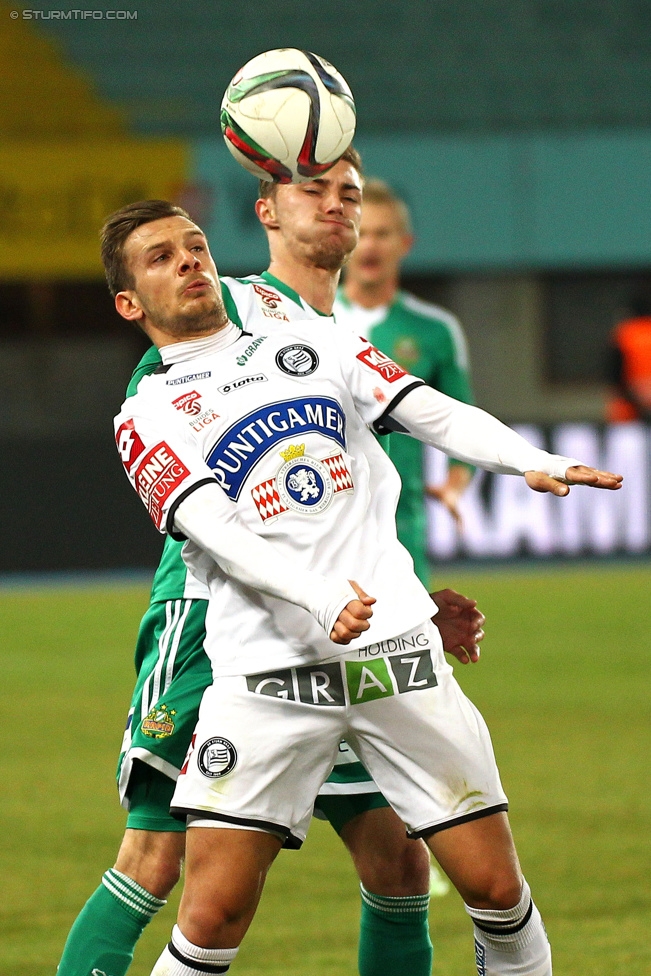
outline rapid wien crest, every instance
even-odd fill
[[[263,522],[275,518],[289,510],[306,515],[319,514],[329,507],[335,494],[344,491],[352,491],[354,487],[351,474],[341,453],[320,460],[305,454],[305,444],[293,445],[279,452],[284,462],[275,477],[267,480],[252,490],[252,496]]]

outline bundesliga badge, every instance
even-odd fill
[[[352,491],[354,487],[351,474],[341,453],[319,460],[305,454],[305,444],[290,446],[280,453],[285,462],[275,477],[264,482],[252,489],[252,496],[263,522],[290,510],[300,514],[313,515],[324,511],[330,504],[335,494],[342,491]]]

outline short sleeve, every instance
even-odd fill
[[[182,428],[174,423],[174,419],[160,418],[161,411],[138,394],[126,400],[114,423],[117,449],[130,482],[147,509],[158,531],[179,539],[183,537],[173,532],[174,513],[183,500],[201,485],[208,483],[218,484],[211,470],[206,464],[197,446],[186,437]]]
[[[403,368],[374,346],[366,339],[341,330],[337,337],[337,348],[339,352],[343,374],[359,413],[366,424],[373,427],[380,435],[396,428],[386,425],[385,420],[398,403],[413,389],[424,385],[424,381],[406,372]]]

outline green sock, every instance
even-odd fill
[[[428,921],[429,894],[406,897],[390,897],[371,894],[361,885],[362,901],[358,963],[360,976],[431,976],[433,955],[433,949],[429,934]]]
[[[152,895],[127,876],[111,868],[104,874],[101,884],[89,899],[75,921],[69,934],[57,972],[59,976],[125,976],[133,958],[135,946],[144,928],[165,902]]]

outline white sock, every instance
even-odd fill
[[[523,880],[522,896],[518,904],[512,908],[503,911],[483,910],[465,906],[467,912],[473,920],[474,925],[476,960],[478,976],[552,976],[551,950],[540,914],[532,900],[529,885]]]
[[[171,941],[160,956],[152,971],[151,976],[218,976],[227,972],[238,951],[238,947],[230,949],[208,949],[197,946],[188,941],[183,935],[176,924],[173,929]]]

